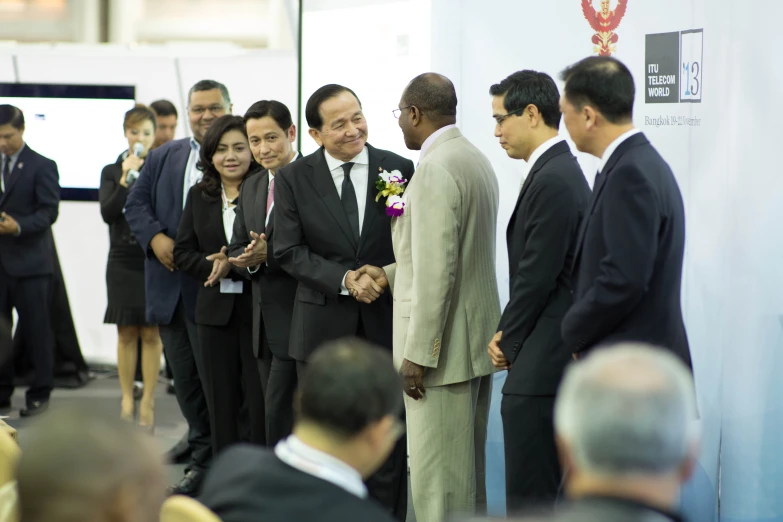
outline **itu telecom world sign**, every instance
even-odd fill
[[[645,50],[645,103],[700,103],[702,98],[703,84],[703,28],[683,31],[646,35]]]

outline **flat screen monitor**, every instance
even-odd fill
[[[104,166],[115,161],[120,153],[127,149],[127,141],[122,130],[124,113],[135,106],[135,86],[0,83],[0,104],[12,104],[24,112],[25,122],[24,140],[30,148],[58,163],[62,200],[92,201],[97,200],[101,172]]]

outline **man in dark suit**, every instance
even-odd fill
[[[281,439],[290,434],[293,424],[293,394],[297,383],[295,362],[288,354],[289,338],[297,281],[283,270],[271,254],[274,225],[274,185],[276,172],[296,159],[299,155],[292,145],[296,138],[296,130],[289,109],[277,100],[255,102],[244,115],[251,150],[256,161],[266,170],[243,182],[236,212],[233,237],[228,249],[229,260],[240,273],[250,274],[253,292],[253,349],[258,361],[266,412],[266,441],[272,447]]]
[[[572,303],[571,286],[571,269],[579,225],[585,214],[590,195],[589,186],[566,141],[558,135],[560,120],[558,88],[551,77],[544,73],[526,70],[517,72],[490,88],[494,117],[497,123],[494,133],[510,158],[526,160],[528,171],[507,229],[510,297],[499,324],[497,333],[489,345],[489,354],[495,366],[509,371],[503,390],[501,409],[504,431],[507,513],[514,513],[533,503],[554,502],[561,480],[561,474],[554,439],[553,423],[555,394],[565,367],[571,359],[571,353],[564,347],[560,332],[562,318]]]
[[[217,459],[206,480],[200,500],[225,522],[249,522],[259,520],[267,522],[331,522],[354,521],[391,522],[392,518],[369,495],[362,480],[378,469],[404,431],[404,424],[398,419],[403,407],[400,381],[388,352],[357,339],[344,339],[328,344],[314,353],[301,378],[297,396],[297,421],[291,436],[279,442],[273,451],[245,446],[234,446]]]
[[[34,376],[26,395],[26,407],[19,412],[23,416],[31,416],[46,411],[53,383],[54,354],[55,342],[51,326],[50,301],[50,288],[54,270],[53,261],[55,256],[51,228],[58,215],[60,190],[57,166],[55,162],[38,154],[26,145],[23,139],[25,125],[23,113],[12,105],[0,105],[0,196],[0,316],[11,322],[13,308],[17,309],[24,337],[30,350]],[[14,385],[14,361],[11,357],[0,365],[0,408],[10,408]]]
[[[611,57],[589,57],[566,69],[561,76],[566,84],[560,104],[566,126],[578,149],[601,159],[587,216],[581,227],[574,261],[576,278],[573,305],[563,320],[562,332],[567,348],[577,356],[599,344],[629,340],[647,342],[670,349],[690,367],[691,357],[681,309],[681,285],[685,237],[684,205],[677,182],[670,168],[644,135],[632,125],[632,113],[635,91],[632,75],[625,65]]]
[[[165,352],[174,374],[176,397],[189,427],[188,439],[192,454],[185,476],[171,492],[191,495],[196,493],[211,459],[210,427],[205,397],[200,376],[203,372],[195,323],[195,304],[198,286],[194,279],[177,271],[173,258],[174,240],[182,214],[186,192],[202,178],[197,166],[200,144],[209,126],[219,117],[230,112],[232,107],[226,86],[211,80],[202,80],[191,87],[188,98],[188,115],[193,137],[172,141],[150,152],[138,178],[128,196],[125,208],[125,215],[133,233],[147,254],[145,265],[146,315],[149,323],[159,325]]]
[[[377,202],[375,185],[381,172],[398,170],[408,180],[413,174],[413,162],[388,151],[377,149],[366,143],[367,125],[359,100],[350,89],[337,85],[327,85],[318,89],[307,102],[306,115],[310,135],[322,148],[280,170],[275,180],[275,200],[274,255],[281,267],[298,281],[293,312],[289,352],[301,371],[313,350],[323,342],[354,334],[392,351],[392,299],[366,274],[359,277],[355,271],[364,265],[385,266],[394,262],[390,221],[383,201]],[[404,520],[407,510],[406,440],[400,439],[389,462],[369,481],[370,495],[379,500],[400,520]],[[357,302],[350,294],[365,295],[376,300],[369,304]]]

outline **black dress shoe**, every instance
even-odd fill
[[[175,395],[176,394],[174,382],[172,379],[167,385],[167,386],[166,390],[168,394],[173,395]]]
[[[187,472],[180,482],[174,486],[170,486],[166,492],[170,495],[184,495],[192,497],[196,497],[203,481],[205,474],[203,471],[198,471],[192,470]]]
[[[38,415],[48,410],[49,405],[49,401],[33,401],[27,405],[27,407],[20,410],[20,416],[25,417],[30,417]]]
[[[192,452],[187,439],[187,433],[166,453],[165,457],[166,461],[176,464],[180,464],[188,462]]]

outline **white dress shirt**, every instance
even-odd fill
[[[442,134],[451,129],[457,127],[456,124],[451,124],[443,127],[437,130],[430,135],[424,142],[421,147],[419,161],[417,164],[421,162],[425,155],[427,151],[432,145]]]
[[[355,190],[356,197],[359,216],[359,233],[361,234],[366,206],[366,202],[368,187],[369,165],[369,156],[368,149],[365,147],[359,154],[349,161],[355,163],[350,171],[350,178]],[[342,184],[345,177],[342,166],[345,162],[336,159],[324,150],[324,156],[337,190],[339,196],[342,197]],[[341,295],[350,295],[345,285],[345,278],[348,272],[345,273],[341,286]]]
[[[187,199],[187,195],[190,189],[195,185],[200,182],[203,176],[203,172],[197,168],[200,150],[200,145],[194,138],[190,138],[190,147],[191,149],[186,167],[183,186],[183,210]]]
[[[606,149],[601,157],[597,171],[598,173],[602,172],[609,160],[611,156],[622,143],[626,140],[632,136],[641,132],[641,130],[634,128],[624,133],[615,139]]]
[[[26,145],[24,142],[21,147],[13,154],[9,156],[3,155],[0,162],[0,186],[4,193],[6,189],[5,184],[5,179],[3,179],[2,173],[5,168],[5,163],[9,161],[9,174],[14,172],[12,171],[16,165],[19,156],[24,149]]]
[[[563,138],[558,135],[544,142],[535,149],[526,163],[526,168],[521,179],[520,186],[520,191],[524,183],[524,182],[535,164],[550,148],[564,140]]]
[[[233,229],[236,216],[236,200],[230,201],[227,198],[224,187],[221,185],[222,216],[224,231],[228,242],[230,243],[233,235]]]
[[[294,435],[291,435],[277,443],[274,450],[277,457],[286,464],[307,474],[331,483],[360,498],[367,498],[368,494],[366,487],[359,472],[344,462],[334,457],[307,445]]]

